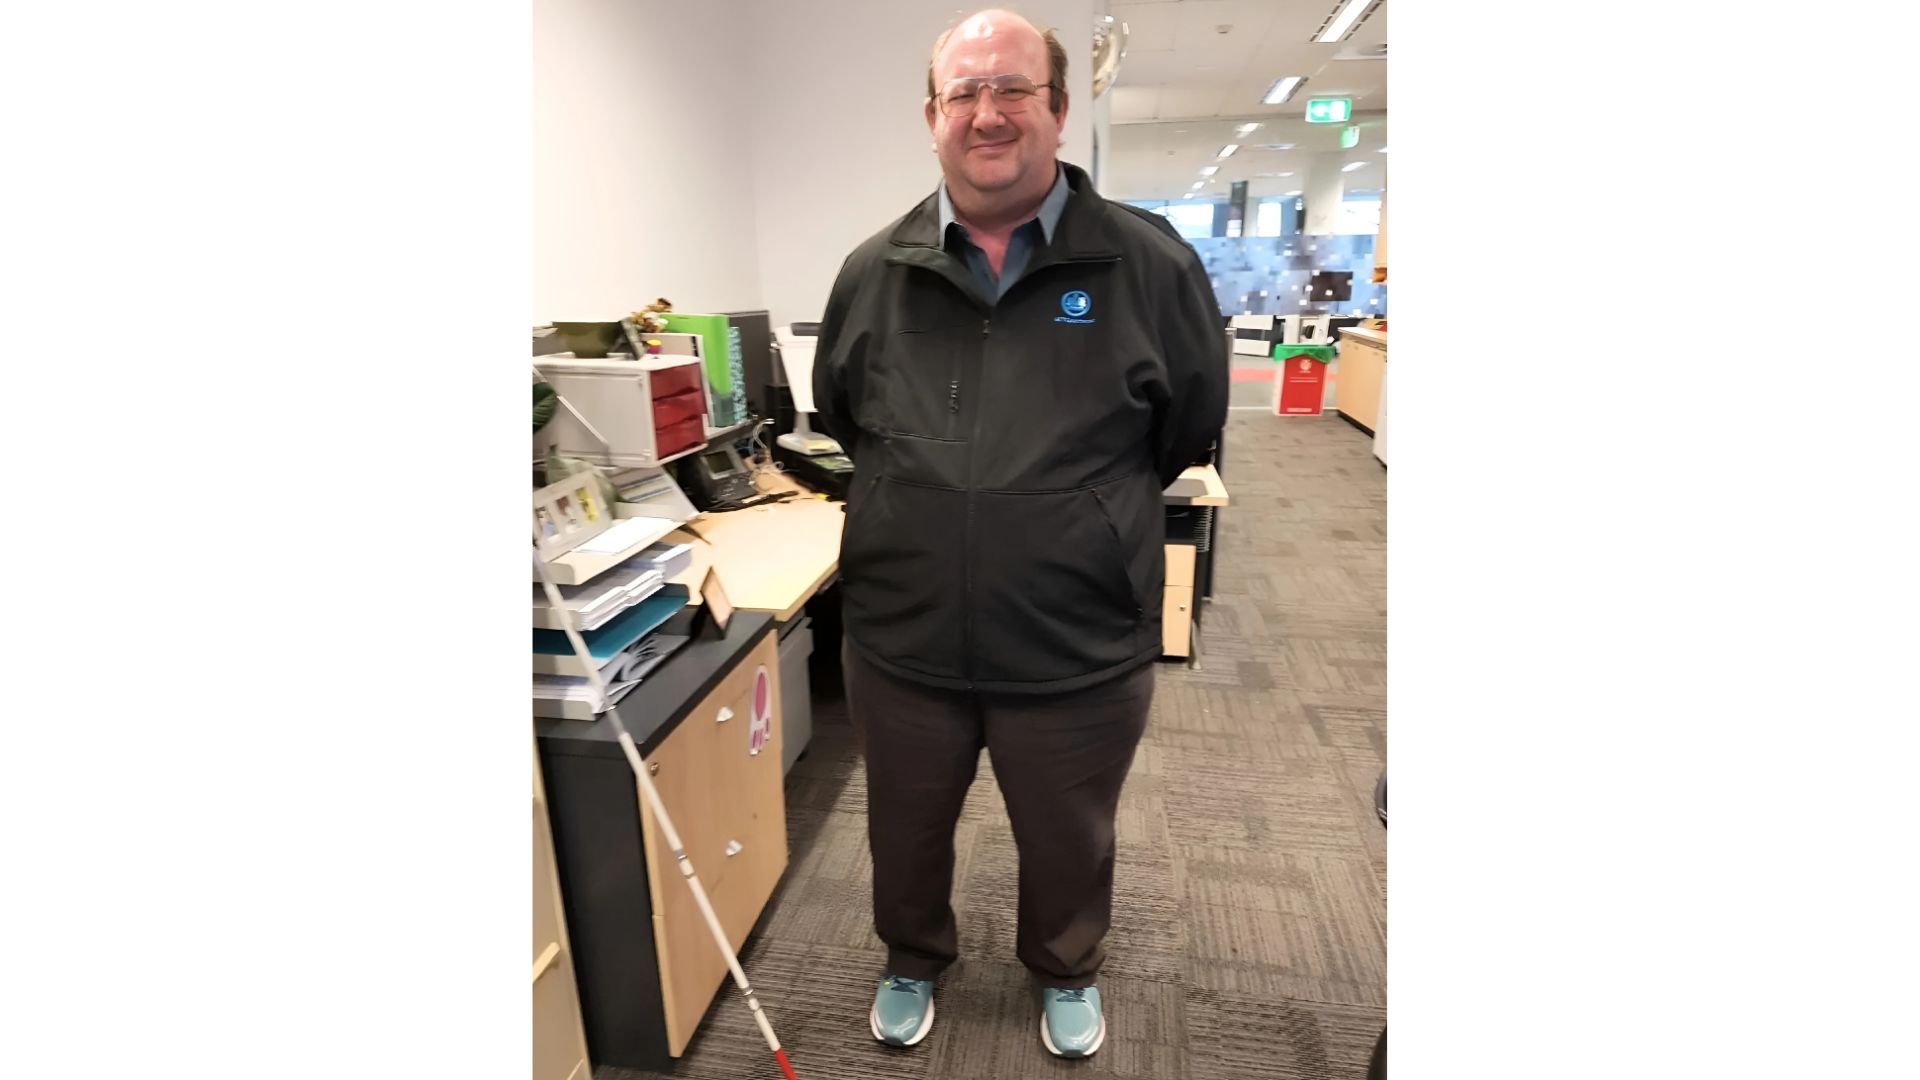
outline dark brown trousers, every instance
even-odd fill
[[[902,680],[875,667],[848,644],[842,656],[851,718],[862,739],[869,786],[869,837],[874,866],[875,931],[889,949],[888,974],[933,981],[958,955],[957,926],[951,904],[955,828],[983,746],[987,749],[1010,819],[1019,859],[1017,956],[1045,986],[1090,986],[1104,959],[1103,940],[1110,924],[1118,798],[1149,715],[1155,676],[1152,664],[1098,686],[1058,695],[1028,696],[942,690]]]

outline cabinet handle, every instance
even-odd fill
[[[1178,610],[1182,612],[1187,611],[1187,605],[1182,604],[1177,606]]]
[[[722,707],[719,711],[716,722],[723,723],[733,718],[734,714],[730,707]]]
[[[660,767],[658,763],[649,763],[649,775],[657,775]]]
[[[736,840],[729,842],[725,851],[726,856],[730,858],[740,853],[743,849],[743,845]]]

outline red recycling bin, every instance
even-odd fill
[[[1282,416],[1318,416],[1322,414],[1328,365],[1333,358],[1333,347],[1321,345],[1275,345],[1273,356],[1279,366],[1275,381],[1274,412]]]

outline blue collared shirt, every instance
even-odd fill
[[[940,233],[946,250],[962,258],[980,286],[982,294],[996,301],[1022,276],[1035,250],[1050,243],[1069,196],[1069,189],[1064,170],[1056,164],[1056,182],[1043,200],[1034,218],[1016,228],[1011,235],[1000,273],[996,279],[986,253],[972,241],[966,227],[958,222],[945,183],[940,186],[938,199]]]

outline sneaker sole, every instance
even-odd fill
[[[1100,1029],[1092,1045],[1083,1053],[1076,1055],[1067,1055],[1057,1048],[1051,1039],[1044,1013],[1040,1021],[1040,1031],[1043,1044],[1048,1051],[1055,1056],[1071,1060],[1093,1056],[1102,1047],[1107,1030],[1107,1024],[1102,1014]]]
[[[890,1042],[881,1035],[877,1017],[877,1008],[870,1008],[870,1029],[875,1039],[885,1045],[894,1046],[911,1047],[917,1045],[927,1037],[933,1025],[935,1010],[935,1003],[929,999],[927,1013],[920,1028],[910,1040],[898,1044]]]

